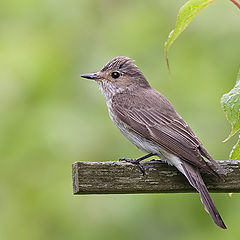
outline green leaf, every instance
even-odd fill
[[[223,95],[221,99],[221,104],[228,120],[230,122],[232,126],[232,130],[229,135],[224,141],[224,142],[231,138],[234,134],[240,130],[240,69],[237,77],[237,81],[235,87],[228,93]]]
[[[240,137],[238,141],[236,144],[235,144],[230,154],[230,160],[240,160]]]
[[[169,48],[176,39],[180,34],[188,25],[195,16],[204,8],[214,1],[216,0],[190,0],[180,8],[175,28],[171,31],[165,44],[164,48],[165,58],[168,64],[167,52]]]

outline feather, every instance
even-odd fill
[[[226,229],[227,228],[222,219],[211,198],[207,189],[205,185],[198,169],[189,164],[185,162],[183,162],[182,165],[184,171],[184,175],[185,175],[189,182],[200,194],[200,198],[204,206],[205,210],[209,213],[216,225],[224,229]]]
[[[210,156],[204,148],[199,140],[190,128],[173,108],[171,104],[162,94],[151,88],[147,89],[140,89],[140,94],[136,94],[126,91],[120,94],[116,94],[113,98],[112,103],[112,110],[117,117],[126,124],[134,131],[147,139],[152,141],[159,145],[162,148],[174,154],[180,158],[214,175],[219,176],[223,171],[219,164]],[[209,165],[203,157],[206,157],[213,165]]]

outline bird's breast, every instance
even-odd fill
[[[112,108],[111,101],[108,101],[107,104],[109,112],[109,115],[111,119],[115,125],[126,138],[140,149],[145,152],[152,153],[159,153],[160,151],[160,147],[155,143],[143,137],[132,129],[132,128],[118,118],[116,114],[114,112]]]

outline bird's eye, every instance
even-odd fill
[[[115,79],[120,77],[120,73],[118,72],[112,72],[111,76],[113,76],[111,77]]]

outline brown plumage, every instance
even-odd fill
[[[123,93],[119,93],[114,96],[112,100],[112,108],[117,117],[142,136],[155,142],[165,149],[178,156],[184,160],[215,175],[219,175],[210,165],[206,163],[202,156],[206,157],[214,165],[216,169],[222,173],[222,170],[219,164],[209,155],[193,132],[176,111],[168,100],[164,96],[154,89],[151,88],[147,89],[143,88],[136,92],[126,91]]]
[[[220,227],[225,229],[226,227],[211,198],[200,174],[199,168],[216,176],[225,173],[220,166],[210,155],[203,146],[192,130],[175,110],[171,103],[160,93],[151,87],[146,79],[136,65],[134,65],[132,59],[125,57],[116,57],[106,64],[98,73],[83,75],[83,77],[93,79],[97,81],[104,96],[105,96],[111,119],[121,132],[132,142],[143,151],[157,155],[165,159],[168,163],[173,165],[186,176],[189,182],[200,194],[201,200],[206,210],[211,216],[214,222]]]

